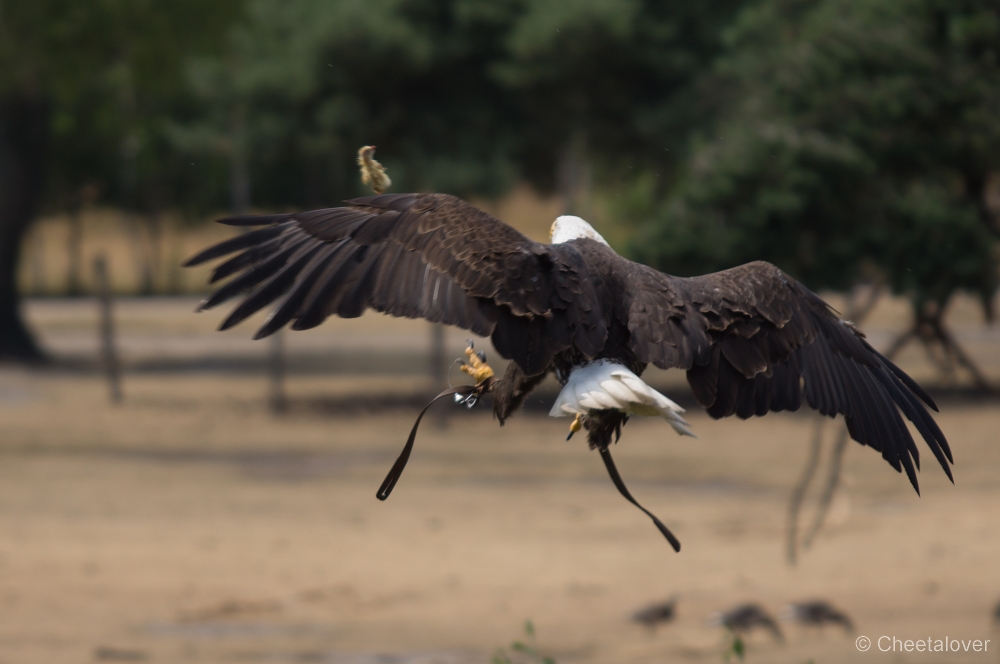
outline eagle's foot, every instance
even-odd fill
[[[583,428],[582,414],[578,413],[569,428],[569,432],[566,439],[568,441],[572,438],[575,433],[579,431]]]
[[[476,352],[472,341],[470,338],[469,345],[465,350],[465,354],[469,361],[462,363],[460,367],[461,371],[473,377],[477,385],[481,384],[488,379],[495,376],[493,369],[489,366],[486,360],[486,354],[482,351]]]

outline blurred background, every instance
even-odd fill
[[[1000,662],[1000,445],[1000,330],[994,324],[1000,261],[1000,5],[996,0],[719,0],[711,3],[628,0],[53,0],[0,2],[0,662],[295,662],[376,663],[731,661],[844,662],[892,656],[898,662]],[[633,493],[679,534],[685,549],[675,556],[643,516],[624,503],[579,439],[564,444],[567,422],[544,417],[557,387],[549,383],[501,430],[484,409],[435,408],[397,492],[384,504],[373,499],[419,408],[451,379],[467,333],[373,314],[253,343],[253,321],[225,333],[213,332],[226,312],[192,313],[206,287],[207,269],[182,269],[183,259],[235,231],[211,222],[224,214],[322,208],[365,193],[355,163],[358,147],[374,144],[398,191],[442,191],[468,198],[539,241],[559,213],[586,217],[625,256],[685,277],[760,259],[772,261],[825,297],[935,396],[956,459],[954,487],[930,462],[921,476],[921,498],[873,452],[845,439],[843,425],[806,412],[713,422],[696,407],[681,372],[650,371],[648,381],[689,409],[699,440],[680,440],[661,422],[631,421],[616,457]],[[858,654],[853,639],[868,637],[993,639],[989,652]],[[850,616],[852,628],[807,619],[790,604],[821,600]],[[775,619],[781,631],[756,630],[718,613],[753,604]]]

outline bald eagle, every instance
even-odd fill
[[[909,376],[871,347],[858,327],[840,318],[821,298],[771,264],[756,262],[700,277],[678,278],[620,257],[592,227],[579,217],[562,216],[553,223],[550,244],[536,242],[462,199],[442,194],[385,194],[354,199],[339,207],[298,213],[230,217],[219,221],[232,226],[263,226],[203,250],[185,264],[194,265],[240,252],[214,269],[212,283],[236,275],[201,303],[206,310],[239,295],[244,297],[220,327],[227,330],[264,307],[278,302],[254,338],[266,337],[288,324],[297,331],[317,326],[329,316],[357,317],[369,308],[392,315],[454,325],[490,339],[498,353],[512,362],[498,379],[470,349],[478,385],[451,391],[469,402],[488,392],[501,425],[549,373],[564,387],[550,414],[576,416],[572,430],[586,428],[590,447],[599,450],[617,489],[652,518],[677,551],[680,544],[663,524],[634,501],[615,470],[608,449],[631,415],[664,417],[680,434],[691,434],[680,408],[640,379],[646,366],[684,370],[696,399],[713,418],[762,416],[770,411],[798,411],[803,401],[826,416],[842,415],[853,439],[878,451],[895,470],[905,472],[918,494],[919,452],[901,414],[913,423],[950,479],[952,455],[944,435],[924,406],[937,410],[933,401]],[[416,429],[378,495],[384,500],[408,459]]]

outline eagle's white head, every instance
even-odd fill
[[[550,243],[561,243],[570,241],[576,239],[591,239],[599,242],[607,246],[610,246],[606,240],[587,222],[578,216],[565,215],[557,218],[550,229]]]

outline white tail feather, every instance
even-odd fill
[[[637,416],[661,416],[680,434],[696,437],[690,429],[690,425],[680,414],[684,409],[648,385],[625,366],[605,360],[598,360],[582,367],[574,368],[550,411],[550,416],[557,417],[585,414],[590,410],[615,409]]]

